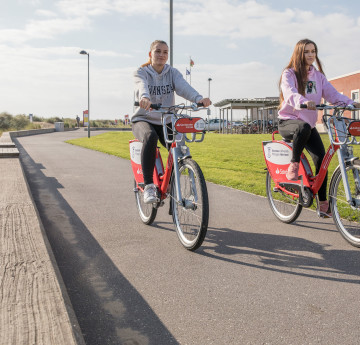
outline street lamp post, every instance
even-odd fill
[[[210,78],[208,78],[209,85],[208,88],[208,98],[210,98],[210,82],[213,80]]]
[[[170,0],[170,35],[170,66],[173,66],[173,0]]]
[[[90,106],[89,89],[89,53],[87,53],[87,52],[83,50],[79,52],[81,53],[79,54],[83,55],[87,55],[88,57],[88,138],[90,138]]]
[[[210,100],[210,82],[213,80],[210,78],[208,78],[209,85],[208,88],[208,97]],[[210,108],[208,108],[207,113],[208,117],[209,116],[211,115],[211,111]],[[209,117],[208,120],[210,120]]]

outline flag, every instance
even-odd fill
[[[186,68],[186,75],[190,75],[190,71]]]
[[[190,57],[190,67],[193,67],[194,66],[194,62]]]

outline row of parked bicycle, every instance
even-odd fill
[[[275,123],[271,120],[265,121],[267,120],[255,120],[246,124],[240,121],[236,121],[232,122],[225,120],[221,119],[212,119],[205,123],[207,131],[223,131],[221,130],[227,131],[232,130],[233,133],[243,134],[266,133],[271,133],[275,130],[277,130],[277,123]]]

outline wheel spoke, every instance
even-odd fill
[[[299,200],[292,195],[286,193],[279,188],[274,182],[271,177],[268,171],[266,178],[266,190],[269,203],[272,211],[277,218],[281,221],[285,223],[291,223],[295,221],[300,214],[302,207],[300,203],[299,205]],[[290,193],[294,191],[289,190]]]
[[[152,206],[154,205],[150,204],[145,204],[144,201],[143,197],[143,193],[138,187],[137,189],[136,181],[134,181],[134,185],[135,197],[136,203],[140,218],[144,224],[150,225],[155,219],[157,213],[157,209]]]
[[[334,173],[330,187],[330,193],[331,207],[334,221],[339,231],[348,242],[355,246],[360,247],[360,209],[350,205],[346,199],[343,177],[339,168]],[[360,167],[356,166],[351,166],[347,168],[347,177],[349,184],[351,195],[354,201],[358,204],[360,196],[359,195],[357,178]]]
[[[181,242],[187,249],[194,250],[199,247],[204,239],[206,233],[208,220],[208,202],[206,186],[201,170],[195,162],[190,159],[185,159],[180,165],[180,185],[181,195],[183,202],[178,203],[175,197],[175,179],[173,179],[172,191],[173,213],[174,222],[178,236]]]

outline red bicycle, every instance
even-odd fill
[[[165,141],[170,147],[165,170],[159,148],[156,151],[156,162],[153,175],[153,182],[157,186],[158,202],[151,204],[143,203],[144,183],[141,164],[141,157],[142,143],[137,140],[130,140],[130,153],[132,169],[134,174],[134,189],[137,208],[141,219],[143,223],[149,225],[153,223],[156,217],[159,207],[163,206],[166,198],[170,196],[170,203],[169,212],[172,216],[178,238],[184,247],[189,250],[195,250],[200,247],[206,235],[209,216],[209,205],[207,189],[203,174],[199,166],[192,158],[186,142],[199,142],[203,141],[206,128],[206,122],[201,117],[193,117],[183,114],[177,114],[177,111],[187,110],[196,111],[207,108],[197,108],[202,104],[194,104],[190,106],[178,105],[167,107],[152,104],[151,108],[162,112],[162,122]],[[191,138],[188,138],[187,133],[191,133]]]
[[[275,140],[274,136],[278,131],[273,132],[271,141],[263,141],[263,147],[264,157],[267,165],[266,188],[267,197],[272,211],[279,220],[285,223],[293,223],[301,213],[303,207],[310,207],[316,197],[317,205],[317,213],[320,217],[319,204],[317,193],[323,182],[331,160],[337,151],[339,163],[332,176],[329,186],[329,200],[334,222],[341,235],[350,243],[360,248],[360,162],[359,157],[354,157],[352,144],[360,144],[355,137],[360,135],[360,121],[342,117],[344,110],[354,111],[359,110],[351,106],[333,106],[320,105],[316,108],[320,110],[333,109],[333,115],[322,115],[330,140],[330,145],[324,158],[318,175],[314,176],[310,165],[305,155],[301,155],[298,181],[290,181],[285,177],[292,155],[292,143],[284,140]]]

